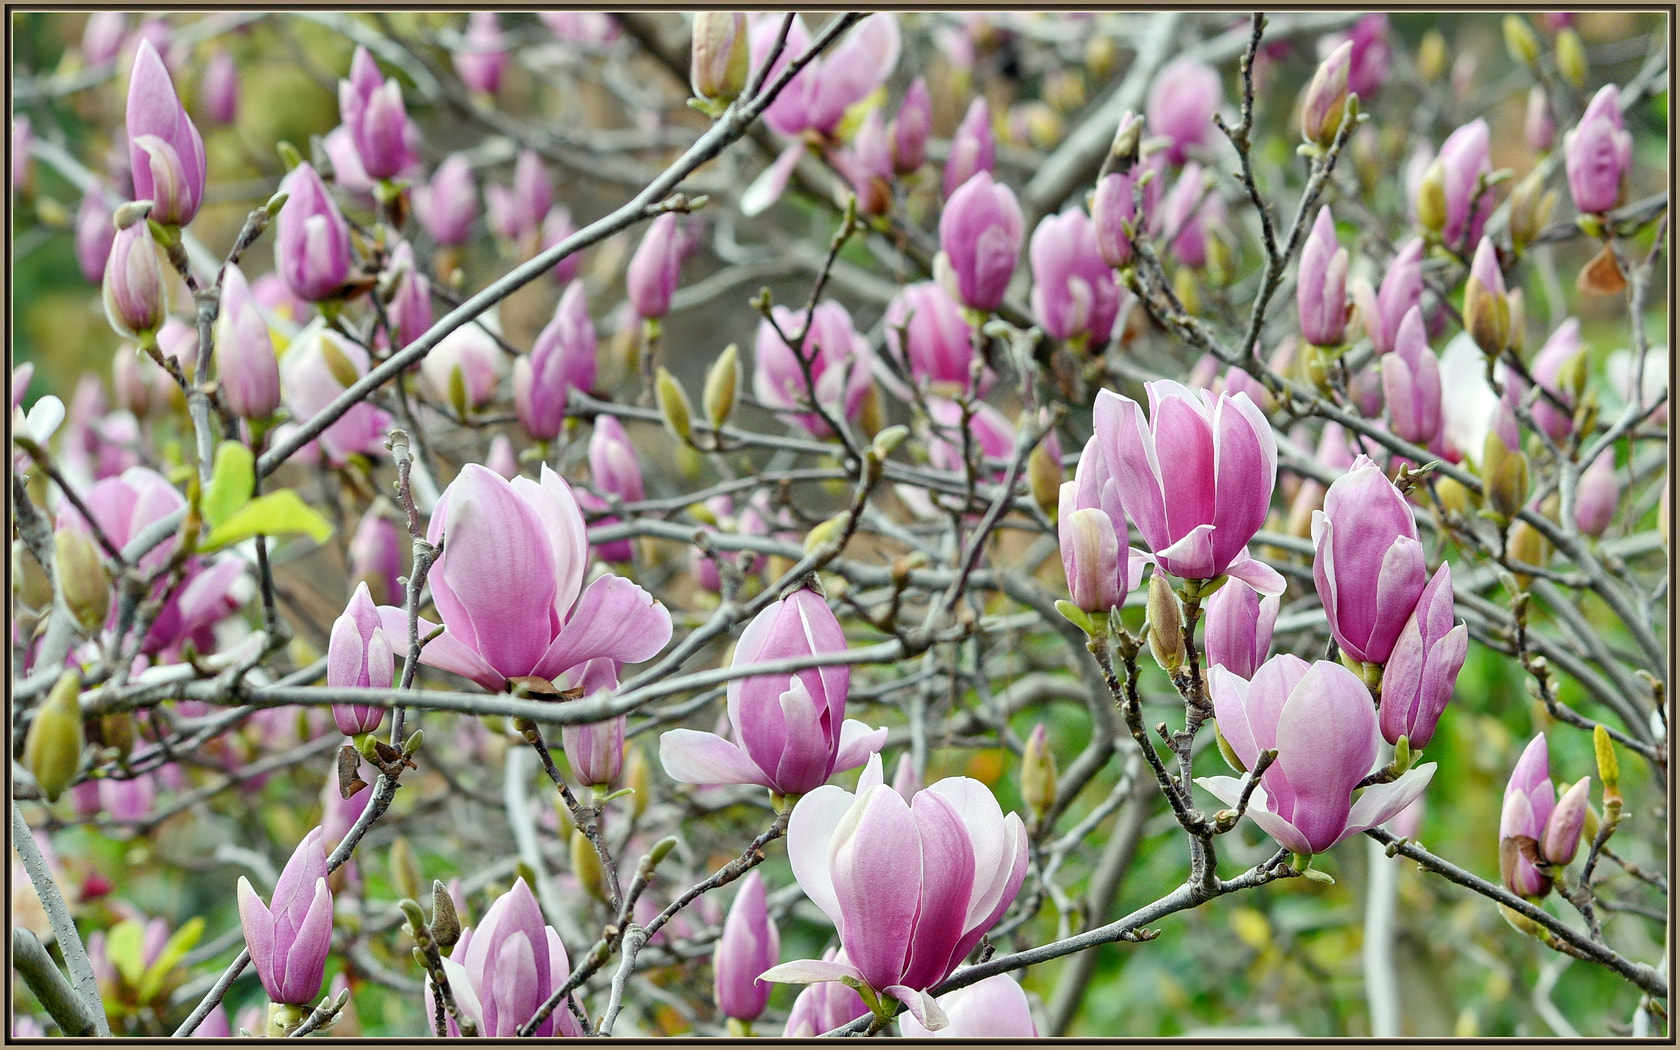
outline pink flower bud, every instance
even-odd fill
[[[867,216],[883,215],[891,208],[894,173],[890,142],[886,126],[879,110],[871,110],[865,117],[850,146],[840,151],[836,157],[836,166],[850,179],[860,213]]]
[[[391,284],[385,314],[390,333],[378,332],[381,345],[394,344],[394,348],[401,348],[415,341],[431,327],[434,319],[430,281],[417,267],[411,245],[406,241],[401,241],[392,249],[388,266]]]
[[[515,164],[512,188],[495,185],[486,186],[485,193],[490,226],[500,236],[511,241],[518,241],[537,230],[553,204],[553,188],[540,157],[533,149],[521,150]]]
[[[232,124],[237,120],[240,93],[239,86],[239,72],[231,54],[226,48],[218,48],[207,63],[200,87],[203,108],[213,123],[224,125]]]
[[[560,244],[577,232],[570,210],[562,205],[554,205],[544,219],[541,230],[541,244],[545,251]],[[557,283],[565,285],[576,279],[580,271],[582,258],[579,252],[574,251],[555,265],[552,274]]]
[[[520,474],[517,458],[510,439],[506,434],[498,434],[492,440],[486,456],[485,465],[497,474],[510,481]]]
[[[258,308],[245,277],[236,265],[224,269],[221,306],[216,325],[214,353],[219,396],[231,414],[244,419],[257,419],[269,417],[278,409],[281,399],[279,367],[268,325]]]
[[[1564,148],[1567,179],[1571,194],[1579,211],[1590,214],[1610,211],[1620,203],[1623,183],[1632,164],[1632,136],[1624,128],[1617,87],[1606,84],[1593,98],[1577,126],[1566,135]]]
[[[111,209],[104,200],[101,192],[96,189],[84,196],[78,209],[75,224],[75,241],[78,264],[85,278],[94,284],[101,284],[116,234]]]
[[[439,164],[430,181],[414,188],[413,197],[416,218],[439,245],[458,245],[467,241],[478,212],[477,191],[471,167],[464,154],[452,154]]]
[[[135,199],[153,201],[149,217],[163,225],[185,225],[193,219],[202,201],[206,179],[206,155],[201,137],[177,96],[170,75],[156,49],[150,42],[142,42],[134,60],[127,101],[126,122]]]
[[[1531,148],[1538,153],[1545,153],[1551,149],[1555,140],[1555,124],[1551,114],[1548,97],[1544,86],[1537,84],[1531,88],[1526,111],[1524,128],[1526,140]]]
[[[931,133],[932,117],[931,99],[925,78],[918,76],[908,88],[890,130],[894,174],[902,176],[911,174],[920,169],[927,159],[927,142]]]
[[[1463,314],[1465,327],[1479,348],[1491,358],[1497,358],[1511,343],[1511,314],[1505,283],[1496,252],[1489,238],[1483,237],[1475,252],[1465,290]]]
[[[994,168],[996,147],[988,104],[981,95],[973,100],[952,138],[943,178],[943,195],[949,200],[957,190],[977,174],[983,172],[990,174]]]
[[[316,321],[295,335],[280,362],[283,400],[295,420],[307,420],[320,412],[369,370],[368,350]],[[383,442],[392,417],[385,410],[363,401],[350,409],[321,433],[316,441],[330,463],[341,464],[352,454],[383,455]]]
[[[1350,66],[1354,45],[1350,39],[1334,48],[1317,68],[1304,94],[1301,105],[1301,127],[1303,138],[1308,142],[1327,147],[1332,143],[1342,124],[1345,104],[1349,91]]]
[[[970,384],[974,352],[973,331],[958,306],[937,282],[923,282],[902,288],[889,305],[886,314],[886,337],[889,348],[907,363],[909,372],[914,380],[942,390],[966,390]]]
[[[750,51],[747,20],[744,12],[702,11],[695,14],[693,23],[691,57],[691,87],[697,97],[721,102],[732,102],[746,87],[749,73]]]
[[[1442,391],[1439,361],[1428,345],[1420,308],[1412,306],[1401,323],[1392,351],[1381,359],[1382,390],[1396,436],[1425,447],[1433,447],[1442,437]]]
[[[621,422],[615,417],[604,415],[596,419],[588,450],[591,475],[596,487],[617,497],[627,503],[641,502],[645,497],[641,468],[635,448]]]
[[[662,318],[668,313],[672,297],[679,281],[683,245],[678,230],[678,216],[674,213],[665,213],[654,220],[630,262],[626,279],[629,300],[639,317],[646,319]]]
[[[833,774],[862,765],[885,744],[886,729],[871,730],[862,723],[843,719],[851,672],[846,664],[829,664],[789,674],[781,673],[730,680],[727,712],[733,739],[686,729],[667,731],[660,740],[660,759],[669,776],[680,783],[756,783],[784,795],[804,794],[824,784]],[[847,647],[844,631],[823,598],[810,589],[801,589],[767,607],[749,623],[735,649],[733,667],[800,656],[843,652]]]
[[[416,161],[407,144],[407,117],[399,82],[382,78],[372,57],[365,48],[358,47],[353,57],[350,78],[339,82],[339,100],[341,121],[348,130],[363,170],[372,180],[389,180],[413,165]]]
[[[99,66],[117,59],[128,36],[128,12],[114,11],[98,11],[90,13],[84,26],[81,42],[82,60],[89,66]]]
[[[350,232],[346,220],[313,167],[304,162],[283,181],[283,189],[289,195],[277,218],[276,267],[293,293],[309,302],[320,302],[337,297],[349,278],[352,262]]]
[[[321,829],[317,827],[304,838],[280,875],[272,898],[273,907],[264,904],[245,877],[240,877],[237,896],[241,922],[251,960],[271,1001],[302,1006],[311,1003],[323,981],[325,964],[331,948],[334,903],[327,885],[326,855],[321,840]]]
[[[1379,356],[1394,350],[1397,333],[1407,312],[1421,304],[1423,243],[1421,238],[1414,238],[1401,247],[1387,267],[1379,290],[1373,292],[1368,283],[1362,280],[1355,286],[1355,296],[1366,332]]]
[[[771,983],[758,980],[758,976],[779,962],[780,948],[779,933],[768,912],[766,889],[760,872],[753,870],[745,876],[727,917],[713,955],[714,979],[714,1001],[723,1016],[749,1022],[755,1020],[763,1013],[772,990]]]
[[[1262,775],[1246,813],[1284,848],[1305,855],[1319,854],[1349,836],[1387,822],[1420,796],[1436,768],[1432,762],[1412,768],[1393,782],[1366,787],[1356,802],[1351,794],[1378,763],[1377,716],[1364,683],[1342,665],[1326,661],[1311,663],[1287,653],[1268,660],[1248,682],[1220,666],[1210,670],[1209,687],[1220,732],[1245,769],[1254,769],[1262,751],[1276,749],[1278,758]],[[1224,775],[1195,781],[1228,805],[1237,804],[1244,782]]]
[[[1208,230],[1221,228],[1226,224],[1227,206],[1216,187],[1210,188],[1208,174],[1199,163],[1193,161],[1186,164],[1179,178],[1164,197],[1159,211],[1151,213],[1152,233],[1172,235],[1171,253],[1186,266],[1197,268],[1206,265]]]
[[[1092,203],[1091,217],[1096,233],[1099,252],[1111,267],[1118,268],[1128,264],[1132,255],[1132,246],[1125,227],[1129,224],[1144,232],[1149,228],[1149,219],[1160,202],[1165,174],[1164,160],[1161,154],[1155,153],[1140,161],[1125,173],[1111,173],[1099,181]],[[1136,218],[1135,188],[1138,180],[1148,171],[1157,172],[1144,189],[1144,219]]]
[[[1454,623],[1451,575],[1448,565],[1443,563],[1423,590],[1412,613],[1400,633],[1384,669],[1379,722],[1384,738],[1394,744],[1404,735],[1413,750],[1421,750],[1432,740],[1438,719],[1452,697],[1456,679],[1467,654],[1467,627]]]
[[[482,325],[481,321],[469,321],[442,337],[421,362],[421,374],[437,398],[462,413],[482,407],[493,399],[499,377],[502,352],[491,334]]]
[[[479,926],[465,929],[443,965],[459,1007],[475,1022],[481,1036],[508,1040],[536,1013],[539,1006],[567,982],[570,975],[568,956],[556,931],[544,923],[542,911],[523,876],[488,908]],[[583,1031],[564,1002],[531,1033],[538,1039],[582,1037]],[[460,1037],[459,1027],[452,1017],[447,1021],[451,1036]]]
[[[329,640],[327,680],[328,687],[390,689],[394,676],[394,649],[381,624],[380,615],[366,583],[359,583],[345,611],[333,624]],[[334,704],[333,719],[341,732],[349,736],[375,731],[383,719],[384,709],[376,705]]]
[[[583,284],[574,281],[561,298],[553,318],[538,336],[530,355],[516,358],[513,368],[513,393],[516,412],[528,433],[538,440],[551,441],[559,434],[564,421],[568,390],[588,391],[593,388],[596,375],[597,337],[589,314]]]
[[[1208,667],[1222,666],[1240,678],[1251,679],[1266,659],[1281,603],[1281,595],[1273,595],[1263,598],[1248,584],[1233,580],[1226,583],[1205,604],[1205,626],[1204,649]]]
[[[1014,978],[1007,974],[998,974],[939,997],[935,1001],[945,1013],[948,1024],[935,1033],[921,1024],[909,1010],[899,1014],[899,1024],[904,1037],[913,1040],[928,1040],[934,1038],[961,1039],[1034,1039],[1039,1036],[1024,990]]]
[[[1282,592],[1283,582],[1275,571],[1248,557],[1246,547],[1267,517],[1276,477],[1276,444],[1269,424],[1247,396],[1223,394],[1217,399],[1166,380],[1147,384],[1151,415],[1146,423],[1138,403],[1108,390],[1099,393],[1095,407],[1095,439],[1122,504],[1162,569],[1186,580],[1211,580],[1223,574],[1235,575],[1267,594]]]
[[[1501,874],[1506,887],[1516,894],[1531,898],[1542,898],[1551,890],[1551,879],[1540,872],[1533,863],[1523,857],[1518,838],[1530,838],[1538,849],[1556,805],[1556,792],[1550,780],[1547,746],[1544,735],[1538,734],[1520,756],[1505,790],[1499,830],[1499,850]]]
[[[1540,844],[1541,855],[1552,865],[1564,866],[1572,861],[1580,844],[1588,806],[1590,777],[1583,777],[1561,795],[1546,825]]]
[[[1148,96],[1145,109],[1147,130],[1150,134],[1167,136],[1172,142],[1165,155],[1171,164],[1183,164],[1190,151],[1211,146],[1219,134],[1211,119],[1224,100],[1219,72],[1202,63],[1183,59],[1170,63],[1158,71]]]
[[[1015,270],[1024,235],[1024,221],[1014,193],[1007,186],[995,183],[989,173],[982,171],[962,184],[950,197],[940,218],[941,260],[935,267],[941,282],[952,298],[977,311],[993,311],[1003,300]]]
[[[469,14],[463,49],[453,55],[455,71],[469,90],[492,96],[498,92],[508,60],[498,15],[493,11],[476,11]]]
[[[1110,267],[1099,249],[1095,227],[1083,211],[1076,208],[1042,220],[1033,234],[1029,249],[1033,280],[1031,300],[1034,317],[1051,338],[1076,341],[1094,353],[1107,344],[1119,308],[1120,288]]]
[[[143,337],[156,332],[167,318],[168,298],[161,256],[147,221],[141,220],[115,233],[104,273],[103,298],[108,321],[119,334],[134,337]]]
[[[1297,299],[1303,340],[1318,346],[1331,347],[1342,345],[1345,337],[1348,252],[1338,244],[1334,222],[1328,207],[1320,210],[1302,250],[1297,280]]]
[[[1315,584],[1335,638],[1344,653],[1362,662],[1385,663],[1428,582],[1425,558],[1409,504],[1373,461],[1361,454],[1351,469],[1327,489],[1323,510],[1314,513],[1312,521]]]
[[[1614,450],[1608,448],[1582,472],[1576,490],[1575,520],[1580,531],[1595,538],[1603,535],[1614,519],[1621,493],[1621,486],[1616,474]]]
[[[850,313],[838,302],[824,301],[815,308],[800,351],[808,360],[813,384],[808,385],[797,354],[776,330],[793,337],[804,323],[806,314],[778,306],[773,308],[774,325],[768,320],[761,321],[756,335],[754,389],[759,400],[770,409],[794,413],[793,420],[817,437],[828,437],[828,425],[817,413],[801,410],[815,401],[854,423],[860,416],[870,385],[872,354],[868,341],[855,328]]]
[[[1495,196],[1491,188],[1474,197],[1477,183],[1493,171],[1489,157],[1489,131],[1485,120],[1478,119],[1454,131],[1443,143],[1438,157],[1444,205],[1444,220],[1439,229],[1443,242],[1453,248],[1464,248],[1481,240],[1483,229],[1494,208]]]
[[[392,519],[375,507],[362,517],[349,545],[351,581],[367,586],[377,604],[403,605],[406,595],[401,579],[405,575],[403,554],[408,542]]]
[[[574,776],[585,786],[608,787],[618,779],[623,767],[627,718],[621,715],[593,723],[562,725],[562,743]]]

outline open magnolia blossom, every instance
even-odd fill
[[[1245,769],[1253,769],[1262,751],[1276,749],[1277,757],[1255,788],[1246,813],[1281,845],[1294,853],[1308,856],[1326,851],[1344,838],[1387,822],[1421,794],[1437,767],[1431,762],[1409,769],[1393,782],[1366,787],[1357,800],[1352,797],[1357,785],[1377,767],[1381,740],[1369,692],[1357,676],[1340,665],[1324,661],[1311,664],[1288,653],[1268,660],[1248,682],[1220,666],[1211,669],[1209,684],[1220,732]],[[1200,777],[1196,782],[1227,804],[1237,806],[1244,782],[1239,777]]]
[[[940,780],[907,800],[884,780],[879,756],[870,758],[855,793],[827,784],[809,793],[795,807],[789,821],[788,850],[795,875],[807,896],[835,922],[848,961],[805,960],[781,964],[763,974],[764,979],[783,983],[854,982],[903,1002],[920,1023],[935,1031],[948,1023],[943,1011],[926,991],[950,975],[1015,899],[1025,876],[1028,858],[1025,826],[1016,814],[1005,814],[986,786],[965,776]]]

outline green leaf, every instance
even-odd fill
[[[259,535],[307,535],[318,544],[331,534],[331,525],[316,511],[310,507],[292,490],[279,490],[250,501],[226,520],[216,526],[200,543],[200,551],[217,550]]]
[[[149,1001],[158,995],[166,978],[185,954],[195,946],[201,936],[205,923],[203,917],[194,917],[181,927],[165,944],[158,958],[147,970],[139,982],[139,1001],[143,1003]]]
[[[144,970],[143,949],[143,930],[140,924],[132,920],[124,920],[110,930],[106,938],[106,954],[125,982],[133,986],[139,986]]]
[[[201,510],[204,518],[213,527],[218,526],[229,519],[249,503],[254,489],[255,480],[253,455],[247,447],[237,441],[224,441],[218,449],[210,483],[202,498]]]

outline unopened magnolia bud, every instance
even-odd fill
[[[1587,58],[1581,38],[1572,27],[1566,27],[1557,34],[1554,42],[1556,59],[1559,71],[1572,86],[1579,90],[1585,86],[1587,71]]]
[[[1557,191],[1546,189],[1542,170],[1538,167],[1513,188],[1510,200],[1510,226],[1514,249],[1520,253],[1548,224],[1558,199]]]
[[[1549,863],[1560,866],[1567,865],[1574,857],[1581,840],[1588,804],[1589,777],[1582,777],[1562,795],[1546,825],[1540,844],[1541,854]]]
[[[1508,556],[1515,562],[1540,568],[1545,567],[1550,558],[1552,548],[1550,543],[1541,533],[1526,522],[1520,520],[1513,524],[1508,544]],[[1532,578],[1528,573],[1515,572],[1515,577],[1519,588],[1526,590],[1531,584]]]
[[[1511,521],[1521,509],[1529,491],[1529,465],[1526,455],[1519,450],[1509,449],[1497,432],[1490,431],[1485,442],[1481,474],[1487,507],[1499,521]]]
[[[692,443],[692,407],[687,395],[681,385],[664,367],[659,367],[656,378],[655,395],[657,406],[668,429],[680,440],[687,444]]]
[[[462,932],[460,922],[453,898],[442,881],[434,880],[432,890],[431,935],[442,951],[449,951],[458,941]]]
[[[882,429],[876,434],[871,443],[871,449],[877,458],[884,461],[900,446],[910,432],[907,426],[899,424]]]
[[[74,779],[79,769],[84,742],[84,734],[79,700],[80,682],[76,671],[65,671],[37,711],[26,736],[23,760],[48,802],[56,801]]]
[[[1148,640],[1154,660],[1169,673],[1183,666],[1187,654],[1184,636],[1182,611],[1178,599],[1159,571],[1151,574],[1147,604],[1149,626]]]
[[[1607,812],[1611,801],[1621,802],[1621,795],[1619,785],[1619,761],[1616,755],[1610,735],[1604,725],[1599,724],[1594,727],[1593,736],[1596,762],[1599,779],[1604,786],[1604,795]]]
[[[398,835],[391,843],[389,861],[394,888],[401,897],[418,900],[422,892],[423,879],[419,862],[412,846],[406,837]]]
[[[649,766],[645,756],[639,747],[632,745],[626,752],[623,776],[623,783],[630,792],[632,824],[639,818],[647,807],[651,780]]]
[[[696,95],[702,98],[725,103],[733,100],[745,89],[750,71],[749,33],[744,12],[701,11],[694,16],[691,70],[691,85]]]
[[[604,902],[608,900],[604,873],[599,856],[586,835],[580,830],[574,828],[570,840],[570,854],[573,872],[580,885],[593,896]]]
[[[1506,296],[1508,320],[1508,346],[1520,356],[1526,350],[1526,303],[1523,289],[1519,287],[1510,289]]]
[[[100,742],[104,747],[115,750],[120,756],[126,757],[131,753],[135,742],[135,727],[133,717],[128,711],[119,711],[106,714],[100,717],[94,725]]]
[[[1467,282],[1464,300],[1464,314],[1465,326],[1478,347],[1490,357],[1499,357],[1510,344],[1512,327],[1510,305],[1500,278],[1490,282],[1473,270]],[[1487,247],[1488,242],[1484,239],[1483,246]]]
[[[63,528],[54,533],[55,565],[66,602],[77,622],[85,631],[96,631],[105,623],[110,601],[109,578],[95,543],[89,535],[77,529]]]
[[[1021,774],[1021,790],[1022,798],[1037,819],[1042,819],[1054,803],[1057,785],[1057,768],[1054,755],[1049,746],[1045,726],[1041,723],[1034,728],[1027,741],[1023,752]]]
[[[1439,79],[1446,69],[1447,55],[1447,48],[1444,36],[1438,29],[1431,28],[1424,35],[1420,43],[1416,59],[1417,72],[1422,83],[1431,83]]]
[[[1539,40],[1526,19],[1519,14],[1506,14],[1503,24],[1503,32],[1506,48],[1515,62],[1531,69],[1537,68],[1540,49]]]
[[[1440,233],[1447,220],[1447,206],[1445,188],[1445,167],[1438,158],[1429,164],[1418,186],[1415,204],[1415,211],[1419,223],[1427,229]]]
[[[849,517],[849,512],[841,512],[812,528],[805,538],[803,548],[806,553],[812,552],[828,542],[837,541]]]
[[[1060,489],[1064,481],[1064,470],[1047,442],[1041,442],[1030,453],[1027,465],[1029,487],[1033,499],[1051,520],[1055,520],[1058,508]]]
[[[1334,140],[1343,120],[1353,43],[1351,39],[1340,44],[1319,65],[1303,97],[1301,108],[1301,128],[1304,140],[1327,148]]]
[[[721,428],[729,419],[735,405],[740,378],[739,355],[738,345],[731,343],[707,371],[703,393],[703,406],[707,417],[714,429]]]
[[[1117,46],[1111,37],[1103,33],[1095,33],[1087,36],[1083,57],[1085,68],[1097,82],[1105,80],[1114,67],[1117,60],[1118,51]]]

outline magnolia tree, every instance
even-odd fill
[[[1085,14],[20,14],[11,147],[19,355],[13,374],[13,1034],[517,1036],[658,1035],[1656,1035],[1667,1031],[1667,28],[1659,15]]]

